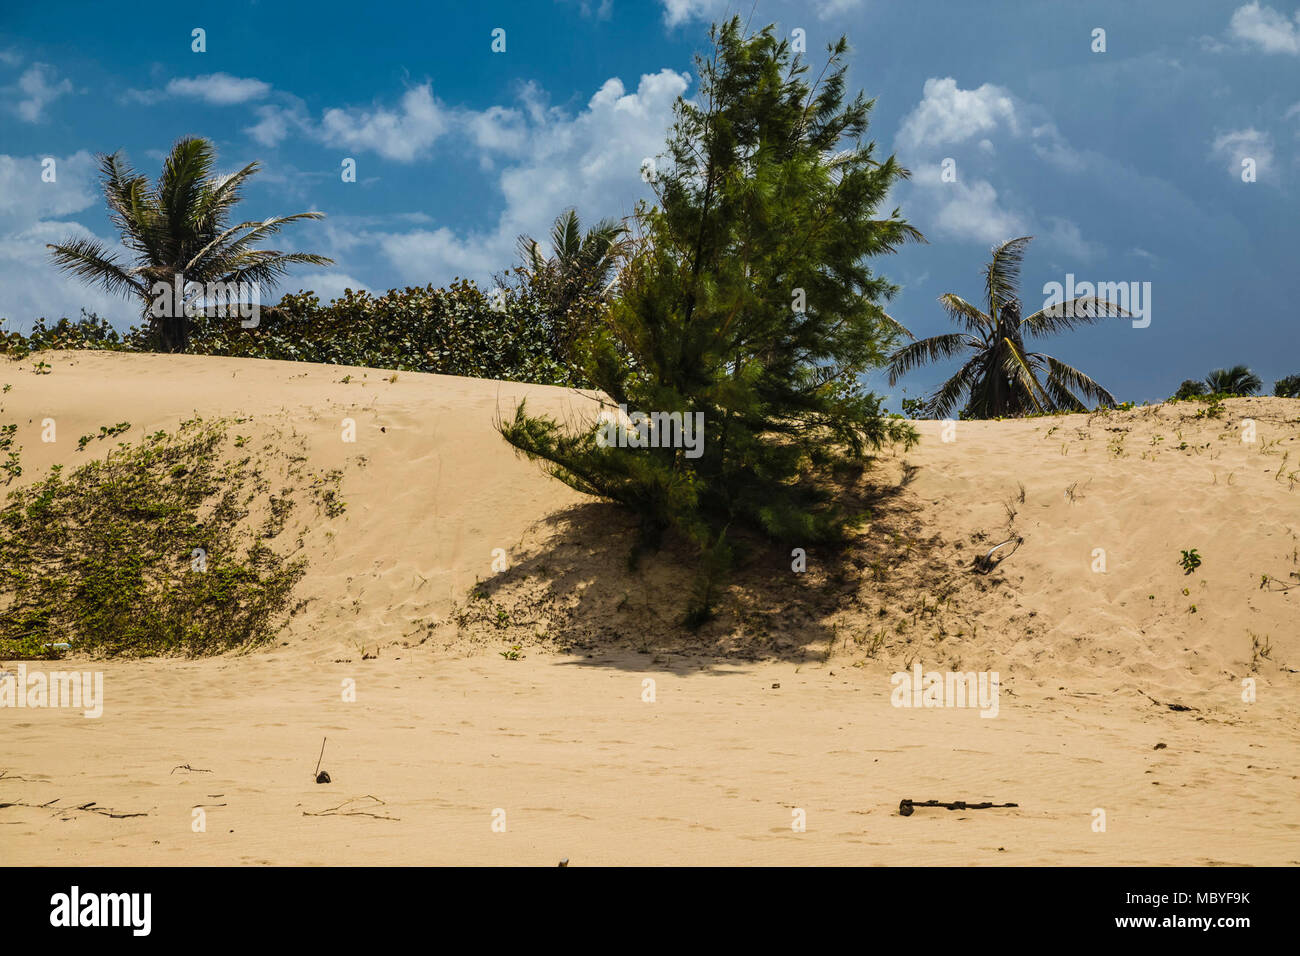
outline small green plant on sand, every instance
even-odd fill
[[[1186,550],[1182,550],[1180,563],[1184,570],[1185,575],[1190,575],[1200,567],[1202,560],[1196,548]]]
[[[273,638],[289,608],[292,589],[304,571],[305,561],[283,557],[269,546],[283,529],[292,498],[271,494],[260,463],[234,453],[223,421],[185,421],[175,434],[155,433],[137,444],[119,443],[101,460],[93,460],[66,474],[62,465],[53,466],[46,477],[9,493],[0,513],[0,658],[49,656],[43,645],[68,642],[80,653],[100,655],[208,654],[267,641]]]

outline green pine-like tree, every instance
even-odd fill
[[[858,519],[835,504],[826,480],[837,465],[859,461],[886,442],[916,440],[910,425],[882,414],[878,397],[863,388],[862,375],[883,364],[899,330],[880,307],[898,288],[871,270],[869,260],[922,236],[897,213],[875,218],[892,185],[908,175],[892,156],[881,160],[865,137],[872,101],[845,96],[846,39],[833,44],[819,82],[808,83],[808,66],[771,27],[750,35],[736,18],[711,30],[712,55],[697,58],[698,95],[678,100],[666,152],[656,165],[654,206],[639,206],[612,305],[576,349],[585,371],[615,406],[625,406],[633,421],[624,431],[635,444],[652,431],[635,413],[703,413],[703,448],[625,447],[598,421],[579,431],[528,413],[523,403],[499,426],[505,439],[530,458],[543,460],[549,473],[581,492],[621,503],[640,517],[644,544],[654,545],[668,528],[680,532],[701,548],[703,571],[690,617],[707,617],[720,576],[732,562],[736,531],[750,528],[791,547],[836,539]],[[668,432],[661,420],[653,444]]]

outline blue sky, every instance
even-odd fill
[[[556,213],[573,204],[586,220],[626,214],[648,191],[639,174],[642,159],[660,153],[675,97],[695,95],[692,54],[705,48],[708,23],[738,6],[710,0],[537,0],[515,3],[275,3],[246,0],[178,5],[144,1],[124,13],[108,3],[6,4],[0,11],[0,316],[21,330],[33,320],[92,309],[123,327],[136,321],[136,306],[61,276],[50,266],[44,244],[79,234],[113,238],[96,185],[95,154],[122,149],[150,177],[175,138],[194,133],[216,141],[224,170],[258,159],[264,168],[247,191],[246,218],[319,209],[328,219],[291,228],[277,245],[332,255],[334,267],[300,269],[278,292],[310,287],[326,298],[349,286],[378,290],[469,277],[484,281],[513,262],[517,234],[543,235]],[[1087,3],[834,0],[788,3],[758,1],[751,22],[804,30],[812,59],[842,32],[852,44],[850,82],[877,100],[869,136],[915,173],[891,200],[931,241],[874,264],[904,289],[888,309],[919,336],[948,330],[935,298],[948,290],[975,299],[989,246],[1012,235],[1035,235],[1024,269],[1024,300],[1037,308],[1050,281],[1151,282],[1151,325],[1141,329],[1119,319],[1041,343],[1040,348],[1088,371],[1123,400],[1157,400],[1216,366],[1246,362],[1266,381],[1300,371],[1300,11],[1294,1],[1104,0]],[[872,385],[897,397],[926,393],[950,368],[911,374],[893,390],[877,375]],[[343,183],[340,163],[350,156],[357,163],[357,182]],[[206,30],[206,53],[191,50],[194,28]],[[42,182],[42,160],[55,159],[56,181]],[[505,29],[505,53],[490,49],[496,28]],[[956,181],[940,176],[944,158],[955,162]],[[1096,28],[1105,29],[1105,52],[1094,52]],[[1255,182],[1241,179],[1245,159],[1254,163]]]

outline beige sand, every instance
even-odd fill
[[[957,423],[954,442],[942,441],[940,422],[920,423],[921,445],[884,454],[857,493],[874,518],[845,556],[809,551],[807,574],[792,574],[788,556],[761,552],[734,578],[717,619],[692,636],[675,625],[691,574],[673,545],[628,573],[629,523],[613,507],[585,501],[510,452],[491,426],[520,397],[559,414],[583,414],[590,401],[565,390],[404,373],[215,358],[59,353],[43,355],[53,374],[32,374],[37,358],[0,364],[2,421],[18,421],[26,482],[55,462],[77,463],[76,437],[127,420],[131,439],[198,414],[241,416],[254,440],[297,434],[316,468],[342,468],[346,513],[303,529],[306,604],[273,647],[209,660],[88,661],[73,654],[61,667],[103,671],[106,702],[98,720],[67,709],[0,709],[0,864],[186,864],[597,864],[1300,864],[1298,703],[1300,568],[1300,401],[1231,400],[1222,419],[1195,419],[1196,404],[1011,422]],[[999,671],[999,716],[985,720],[976,709],[891,707],[889,675],[917,661],[927,670]],[[902,798],[1018,802],[1018,809],[896,811]],[[971,573],[970,559],[1011,535],[1025,542],[988,576]],[[1195,547],[1205,564],[1184,576],[1178,552]],[[323,736],[330,785],[311,782]],[[41,444],[41,420],[55,418],[59,441]],[[357,420],[356,444],[340,441],[342,418]],[[493,549],[507,551],[510,569],[494,574]],[[1256,442],[1240,441],[1245,418],[1256,422]],[[1243,702],[1243,678],[1254,678],[1257,701]],[[194,832],[195,807],[204,807],[206,831]]]

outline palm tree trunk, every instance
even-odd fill
[[[188,346],[188,319],[183,313],[176,316],[165,316],[160,319],[158,327],[160,350],[165,353],[177,353],[184,352]]]

